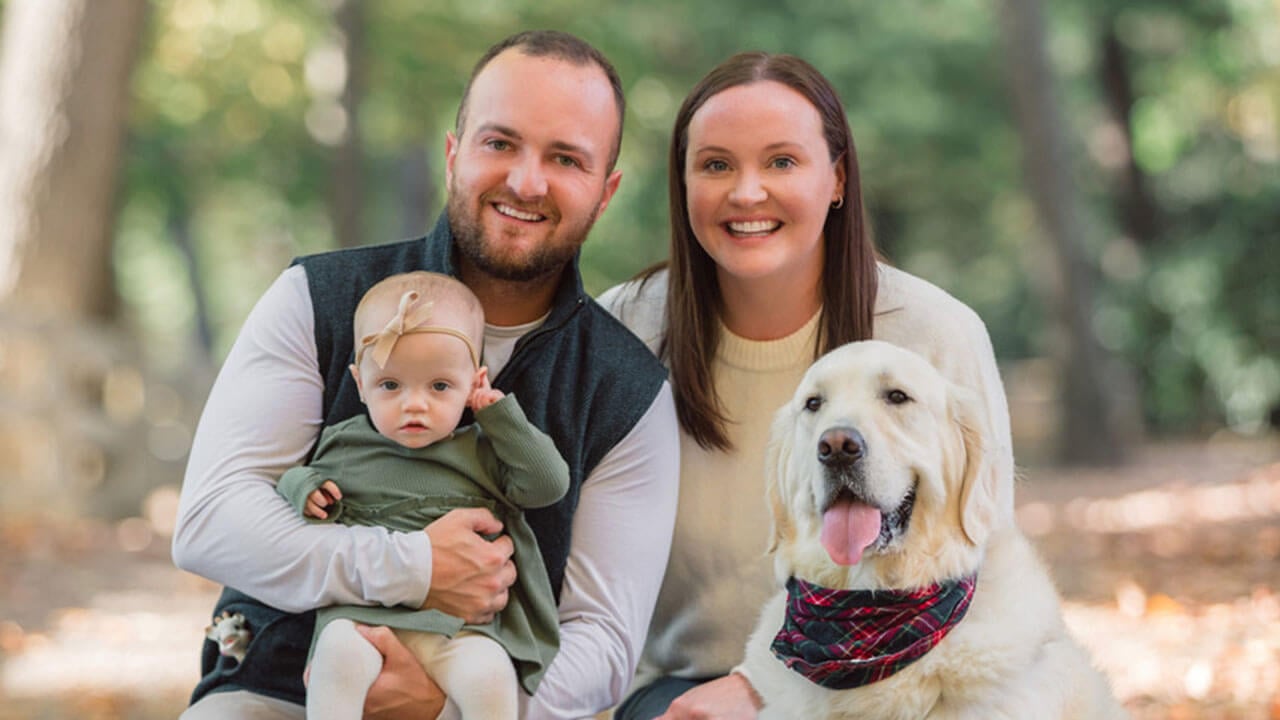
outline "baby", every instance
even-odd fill
[[[485,323],[480,303],[464,284],[443,274],[415,272],[388,277],[366,292],[354,315],[355,361],[350,368],[368,412],[324,429],[310,464],[286,471],[277,488],[303,515],[315,520],[378,526],[395,531],[416,532],[455,507],[485,507],[494,512],[513,542],[518,581],[510,589],[508,606],[489,624],[476,626],[439,611],[392,607],[335,606],[319,609],[311,651],[307,719],[360,718],[365,695],[381,668],[382,656],[356,632],[354,622],[392,627],[468,720],[517,718],[517,684],[531,695],[558,648],[558,621],[554,597],[535,538],[520,510],[551,505],[563,497],[569,485],[568,468],[551,440],[526,419],[515,398],[490,387],[486,368],[478,364]],[[475,424],[457,428],[466,408],[474,410]]]

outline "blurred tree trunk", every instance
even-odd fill
[[[401,238],[410,238],[424,235],[429,229],[429,207],[435,202],[435,187],[429,159],[429,155],[424,144],[420,142],[407,144],[400,153],[399,168],[399,189],[401,213],[400,234]]]
[[[1123,138],[1123,155],[1117,169],[1121,172],[1120,189],[1115,198],[1117,217],[1126,234],[1140,246],[1149,247],[1156,242],[1159,231],[1159,218],[1157,206],[1148,188],[1147,176],[1137,164],[1133,151],[1133,136],[1132,113],[1135,99],[1128,55],[1116,32],[1115,16],[1105,18],[1100,39],[1100,56],[1099,79],[1111,119]]]
[[[365,21],[363,0],[334,0],[333,16],[343,54],[346,72],[343,87],[338,100],[346,121],[345,131],[336,151],[331,179],[330,200],[337,242],[340,247],[354,247],[364,243],[362,219],[364,200],[364,177],[363,168],[364,154],[360,121],[360,106],[365,93],[364,81]]]
[[[1120,431],[1122,409],[1113,405],[1116,399],[1133,395],[1117,385],[1118,380],[1107,371],[1105,355],[1092,329],[1094,298],[1093,267],[1085,251],[1081,209],[1070,174],[1072,165],[1063,120],[1054,90],[1054,80],[1045,50],[1045,21],[1040,0],[1004,0],[998,5],[1011,79],[1011,94],[1023,147],[1024,170],[1041,228],[1049,242],[1053,260],[1049,282],[1035,284],[1044,289],[1057,326],[1052,352],[1059,370],[1058,391],[1062,413],[1056,446],[1060,462],[1079,464],[1114,464],[1123,460],[1125,434]]]
[[[207,290],[191,226],[192,220],[189,201],[183,189],[175,186],[169,189],[166,218],[167,234],[181,255],[192,293],[196,328],[196,339],[200,355],[199,361],[212,368],[215,364],[214,338]]]
[[[130,78],[146,15],[146,0],[10,0],[4,5],[3,41],[0,45],[0,458],[0,494],[6,514],[20,514],[34,504],[56,511],[77,510],[88,492],[101,483],[110,460],[111,412],[135,409],[140,375],[124,361],[132,348],[117,326],[118,301],[114,285],[111,257],[121,150],[124,141]]]
[[[110,266],[116,182],[127,107],[127,87],[139,43],[146,5],[144,0],[12,0],[7,3],[0,71],[0,217],[0,300],[51,314],[106,320],[113,317],[118,306]]]

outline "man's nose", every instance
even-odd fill
[[[540,159],[530,156],[522,156],[509,171],[507,178],[507,183],[511,191],[519,198],[529,200],[541,198],[546,194],[547,190],[546,176],[543,172]]]

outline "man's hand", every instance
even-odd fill
[[[744,676],[734,673],[692,688],[673,700],[666,713],[656,720],[755,720],[763,702]]]
[[[427,674],[419,662],[388,627],[372,627],[357,624],[356,629],[383,657],[383,667],[367,693],[363,713],[364,720],[419,720],[423,718],[438,718],[444,708],[446,699],[442,690]]]
[[[432,548],[432,575],[424,609],[436,609],[461,618],[472,624],[488,623],[507,605],[509,587],[516,581],[516,569],[512,561],[513,543],[505,534],[490,542],[482,536],[499,533],[503,526],[486,508],[462,508],[451,511],[426,527]]]

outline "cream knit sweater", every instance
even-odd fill
[[[764,500],[764,451],[774,411],[788,400],[813,358],[817,315],[791,336],[762,343],[741,338],[722,327],[721,343],[713,368],[715,386],[732,423],[729,428],[733,452],[706,451],[682,432],[679,506],[670,558],[642,659],[637,686],[663,674],[698,679],[724,675],[740,662],[743,648],[765,600],[777,588],[765,550],[770,519]],[[1001,506],[1009,523],[1013,516],[1013,465],[1007,404],[985,325],[971,309],[930,283],[882,264],[873,336],[915,351],[933,363],[951,381],[975,390],[984,398],[994,434],[994,458],[1003,480]],[[667,275],[664,270],[642,286],[636,281],[610,289],[599,300],[656,353],[662,338]]]

